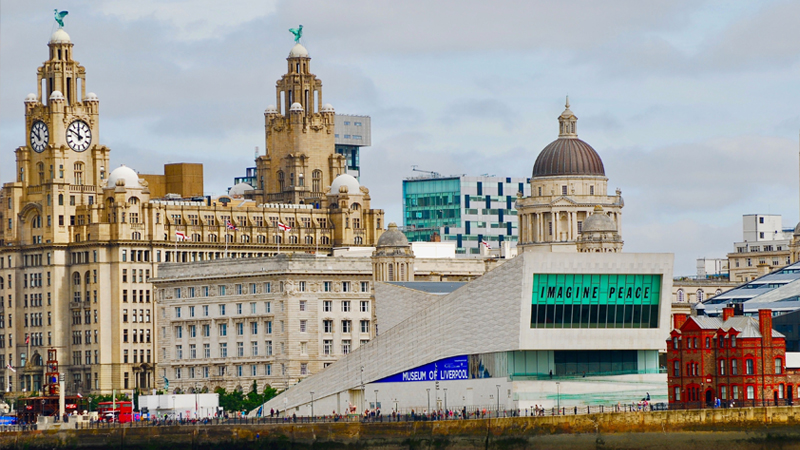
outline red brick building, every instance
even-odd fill
[[[791,403],[800,376],[786,372],[785,339],[782,334],[772,329],[772,310],[759,310],[759,318],[735,315],[733,307],[723,309],[723,317],[710,317],[701,315],[674,314],[674,326],[667,344],[668,387],[670,404],[699,407],[713,405],[718,398],[723,405],[780,404]]]

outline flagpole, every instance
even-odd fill
[[[227,226],[226,224],[225,237],[225,259],[229,258],[228,257],[228,239]]]
[[[283,236],[282,229],[279,224],[279,230],[281,230],[281,232],[279,236],[278,235],[277,244],[278,244],[277,248],[277,252],[276,257],[280,252],[280,244]]]

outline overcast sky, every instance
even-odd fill
[[[362,184],[370,188],[374,207],[386,209],[387,221],[402,223],[401,179],[412,174],[411,165],[445,174],[529,177],[538,152],[557,137],[557,118],[569,93],[580,137],[595,148],[604,161],[610,192],[619,186],[627,203],[622,215],[626,252],[674,252],[676,274],[694,274],[697,257],[723,257],[742,236],[741,215],[753,213],[782,214],[785,228],[798,222],[798,146],[800,90],[800,2],[667,0],[639,1],[406,1],[122,0],[94,1],[0,0],[0,181],[7,182],[14,178],[14,150],[25,143],[23,98],[36,90],[36,70],[47,57],[47,43],[54,28],[53,9],[68,10],[65,29],[74,43],[74,57],[87,69],[87,89],[100,97],[101,143],[111,148],[112,168],[124,163],[143,173],[162,173],[164,162],[203,162],[207,194],[220,194],[253,163],[254,147],[264,148],[264,109],[275,100],[275,82],[286,70],[285,58],[294,42],[288,28],[304,25],[303,42],[312,57],[311,69],[323,82],[323,96],[338,112],[372,116],[373,145],[362,152]]]

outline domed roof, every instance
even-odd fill
[[[36,94],[30,93],[25,97],[24,103],[34,103],[38,101]]]
[[[309,57],[309,56],[308,52],[304,46],[299,43],[296,43],[292,48],[289,55],[289,58],[302,57]]]
[[[71,43],[70,37],[61,27],[52,34],[50,39],[50,43]]]
[[[592,214],[584,220],[581,230],[582,233],[593,232],[616,232],[617,228],[615,222],[603,212],[603,208],[598,205]]]
[[[360,184],[356,178],[348,174],[341,174],[335,178],[331,185],[331,190],[329,191],[333,194],[337,194],[341,192],[341,186],[347,186],[347,192],[352,194],[356,194],[360,193]]]
[[[132,169],[122,164],[121,166],[113,170],[109,175],[106,186],[110,188],[117,186],[119,181],[122,180],[124,186],[130,188],[140,188],[142,187],[139,181],[139,175]]]
[[[800,223],[798,223],[796,227],[794,229],[793,235],[797,236],[800,235]]]
[[[297,102],[295,102],[291,105],[290,110],[290,112],[302,112],[303,110],[303,108],[301,104]]]
[[[538,156],[533,168],[532,177],[575,175],[605,176],[603,162],[595,150],[588,144],[580,139],[568,137],[564,138],[560,137],[544,148]]]
[[[228,194],[230,197],[242,196],[246,193],[255,190],[252,186],[244,182],[242,182],[235,185],[229,189]]]
[[[270,105],[266,108],[265,113],[266,114],[278,114],[278,111],[275,105]]]
[[[327,103],[323,105],[321,109],[321,112],[333,112],[335,111],[333,106],[329,103]]]
[[[397,227],[396,223],[393,222],[388,225],[388,230],[383,233],[378,240],[376,247],[401,247],[399,246],[407,247],[410,245],[405,235]]]
[[[91,92],[88,92],[86,96],[85,101],[99,101],[98,97],[95,93]]]
[[[58,90],[54,90],[51,94],[50,96],[50,100],[64,100],[64,98],[63,94],[59,91]]]

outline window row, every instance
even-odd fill
[[[231,285],[217,285],[215,291],[211,286],[173,288],[174,299],[202,297],[208,297],[212,295],[223,296],[229,295],[264,294],[273,293],[273,287],[272,282],[265,282],[259,287],[259,283],[250,283],[246,285],[240,283]],[[362,293],[368,293],[370,290],[369,282],[365,281],[357,282],[346,281],[338,282],[335,286],[333,281],[323,281],[320,287],[322,292],[356,292],[355,289]],[[297,292],[307,292],[309,285],[306,281],[298,281],[292,285]],[[275,292],[285,292],[288,286],[286,282],[280,281]],[[125,271],[123,268],[123,276]]]

